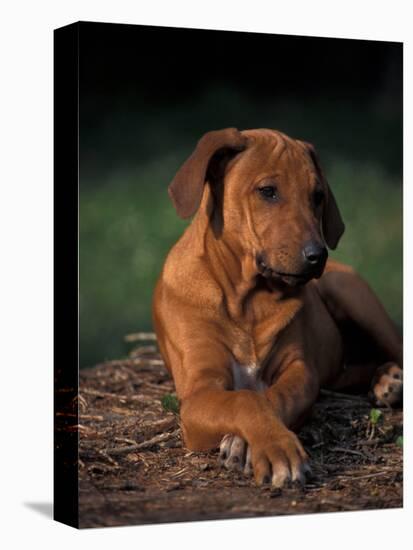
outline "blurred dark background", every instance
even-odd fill
[[[210,130],[233,126],[240,129],[266,127],[277,129],[315,144],[348,228],[338,250],[332,256],[355,266],[378,293],[395,321],[402,326],[402,44],[396,43],[300,37],[80,22],[80,366],[86,366],[127,353],[123,338],[126,333],[151,329],[150,305],[153,287],[167,252],[187,224],[178,219],[168,198],[167,187],[179,166],[191,152],[200,136]]]

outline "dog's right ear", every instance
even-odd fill
[[[300,141],[307,151],[313,163],[326,192],[326,198],[322,222],[322,229],[324,238],[329,248],[334,250],[345,230],[345,226],[343,221],[334,196],[322,169],[317,154],[313,145],[307,142]]]
[[[207,132],[199,141],[196,148],[192,154],[181,167],[177,173],[169,186],[168,191],[170,197],[178,214],[182,218],[189,218],[196,212],[200,204],[202,198],[204,186],[207,176],[208,168],[212,159],[216,153],[223,150],[227,150],[234,153],[243,151],[246,147],[247,139],[240,131],[234,128],[228,128],[222,130]]]

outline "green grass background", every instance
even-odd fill
[[[374,97],[336,97],[320,94],[316,99],[288,98],[258,102],[234,89],[216,88],[184,104],[173,103],[159,111],[152,107],[143,113],[135,111],[133,94],[118,105],[111,105],[107,115],[93,132],[81,127],[80,200],[80,366],[90,366],[105,359],[123,356],[127,350],[122,338],[126,333],[152,329],[150,309],[153,288],[167,252],[187,224],[177,217],[167,194],[167,187],[179,166],[191,152],[199,137],[208,130],[234,126],[241,129],[263,127],[276,128],[294,137],[312,142],[316,147],[346,224],[346,232],[338,248],[331,256],[354,266],[368,281],[381,298],[396,323],[402,325],[402,137],[401,106],[392,104],[391,96],[381,92]]]

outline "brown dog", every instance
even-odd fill
[[[344,230],[340,213],[312,146],[272,130],[247,130],[226,129],[205,134],[191,156],[179,170],[168,190],[179,216],[186,218],[195,214],[193,221],[169,253],[155,291],[153,313],[160,350],[173,377],[181,404],[182,429],[187,448],[194,450],[206,450],[221,445],[221,458],[227,466],[242,466],[247,474],[253,470],[257,484],[270,482],[279,487],[289,480],[303,481],[309,468],[307,455],[293,430],[298,427],[316,399],[321,387],[339,388],[373,382],[372,391],[379,404],[393,404],[400,399],[402,391],[402,343],[393,323],[366,283],[349,267],[327,260],[327,247],[335,248]]]

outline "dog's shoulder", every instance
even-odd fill
[[[166,259],[158,284],[165,296],[175,300],[184,302],[185,307],[202,307],[205,313],[205,308],[217,311],[223,300],[223,294],[222,290],[208,268],[208,265],[202,255],[195,254],[189,239],[185,238],[185,233],[178,242],[171,249]]]

